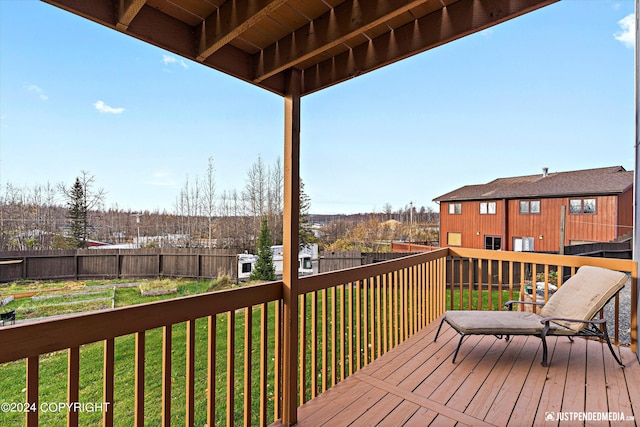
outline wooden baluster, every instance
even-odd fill
[[[259,388],[260,404],[260,425],[262,426],[267,425],[268,393],[267,389],[268,381],[268,310],[268,304],[264,303],[260,305],[260,349],[259,366],[260,384]]]
[[[186,349],[185,396],[186,407],[185,422],[186,426],[193,426],[195,423],[195,360],[196,326],[196,319],[191,319],[186,324]]]
[[[69,427],[78,426],[78,419],[79,411],[71,405],[77,404],[79,401],[79,384],[80,362],[80,348],[78,347],[68,348],[68,355],[67,392],[67,402],[70,406],[67,412],[67,426]]]
[[[103,426],[114,426],[114,382],[115,346],[115,340],[111,338],[104,341],[103,370],[103,400],[107,405],[103,413]]]
[[[39,356],[32,356],[27,358],[26,375],[26,401],[30,409],[26,416],[26,427],[38,427],[39,391]]]
[[[207,408],[207,426],[214,426],[216,422],[216,368],[217,332],[217,319],[216,315],[210,315],[208,318],[208,332],[207,343],[208,347],[207,356]]]
[[[162,368],[162,409],[161,407],[162,415],[162,426],[166,427],[170,426],[171,420],[171,381],[172,379],[171,374],[172,360],[171,356],[172,344],[172,325],[163,326]]]
[[[230,311],[227,315],[227,383],[226,385],[227,389],[226,410],[227,408],[226,417],[226,423],[227,427],[235,427],[234,416],[235,394],[235,355],[235,311]]]
[[[135,351],[134,384],[134,422],[136,427],[144,427],[144,415],[145,365],[145,331],[135,333]]]

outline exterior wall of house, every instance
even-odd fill
[[[631,187],[618,197],[618,218],[617,238],[633,231],[633,187]]]
[[[622,224],[632,222],[632,191],[621,196],[590,196],[551,198],[476,201],[454,202],[460,204],[460,213],[449,214],[449,202],[442,202],[440,206],[440,230],[442,246],[459,246],[470,248],[486,249],[487,237],[495,236],[501,238],[501,250],[522,250],[524,245],[535,252],[558,252],[560,248],[560,235],[561,207],[566,205],[564,245],[591,242],[604,242],[612,240],[631,229],[616,226],[618,220]],[[595,199],[595,213],[570,213],[570,200],[583,200]],[[520,200],[525,201],[539,201],[539,213],[520,213]],[[480,205],[484,202],[495,202],[495,214],[480,214]],[[451,243],[449,233],[460,233],[459,242]]]
[[[503,200],[486,200],[478,201],[455,202],[461,205],[461,214],[449,214],[449,202],[443,202],[440,206],[440,232],[441,246],[449,246],[448,233],[461,233],[462,237],[459,246],[469,248],[485,248],[485,236],[503,236],[505,223],[503,219],[505,212],[505,204]],[[495,203],[495,214],[492,213],[480,214],[480,203]]]
[[[508,230],[510,245],[509,249],[513,251],[513,242],[515,237],[532,237],[534,243],[533,247],[534,251],[551,252],[558,252],[560,247],[560,233],[561,211],[562,206],[566,206],[564,244],[567,245],[591,242],[605,242],[616,238],[617,196],[583,196],[575,197],[540,199],[540,214],[519,214],[519,199],[509,201],[510,220]],[[570,212],[570,200],[583,200],[586,199],[596,199],[596,213],[583,213],[575,214]]]

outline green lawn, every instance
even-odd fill
[[[479,308],[478,299],[478,290],[472,290],[472,295],[471,307],[469,307],[469,289],[463,289],[462,294],[462,308],[460,305],[460,290],[456,289],[453,293],[453,309],[457,310],[459,309],[466,310],[471,309],[476,310]],[[519,290],[513,289],[513,297],[511,298],[509,290],[505,290],[501,291],[495,290],[491,292],[491,310],[504,310],[505,308],[499,305],[499,293],[502,292],[502,304],[503,304],[511,299],[516,300],[519,300]],[[485,288],[482,293],[482,310],[489,310],[489,291]],[[447,289],[446,309],[450,309],[450,290]]]
[[[128,426],[133,424],[134,355],[135,335],[129,335],[115,339],[115,421],[115,426]],[[162,356],[162,329],[156,329],[146,332],[145,352],[145,424],[151,426],[160,425]],[[176,425],[184,424],[185,409],[186,323],[173,325],[172,368],[172,423]],[[96,403],[102,401],[103,367],[103,343],[96,343],[82,346],[80,358],[80,403]],[[41,403],[51,403],[66,402],[67,357],[65,351],[41,356],[39,396]],[[196,425],[204,425],[206,421],[206,381],[207,341],[207,318],[196,320],[196,372],[195,395]],[[216,424],[224,423],[226,408],[226,377],[227,315],[218,315],[217,320],[217,375],[216,379],[217,409]],[[25,386],[25,360],[0,365],[0,402],[23,402]],[[211,283],[187,281],[173,281],[178,290],[177,294],[151,297],[141,297],[138,287],[117,289],[115,296],[116,307],[200,293],[208,290]],[[244,349],[244,311],[236,313],[235,326],[236,335],[235,346],[235,411],[237,422],[241,422],[243,413]],[[252,319],[253,344],[251,353],[252,364],[256,369],[259,365],[259,308],[254,308]],[[39,412],[40,424],[48,426],[66,425],[66,410],[61,413]],[[20,425],[24,424],[24,413],[0,412],[0,426]],[[65,309],[57,298],[31,302],[16,300],[12,304],[30,312],[47,301],[53,301],[57,309]],[[103,414],[95,412],[80,412],[81,425],[92,425],[98,423]],[[269,311],[269,342],[273,342],[273,303]],[[259,402],[254,397],[252,414],[257,418],[252,421],[257,422]],[[256,390],[259,379],[255,373],[252,381]],[[269,363],[273,364],[273,348],[269,353]],[[19,291],[27,291],[29,286],[20,285]],[[0,291],[4,294],[9,287],[2,287]],[[14,286],[11,292],[18,292]],[[76,307],[82,304],[68,304]],[[267,372],[273,372],[272,365]]]
[[[116,426],[133,426],[134,353],[135,337],[130,335],[115,339],[115,353],[114,422]],[[146,332],[145,353],[145,425],[154,426],[160,425],[162,361],[162,329],[156,329]],[[183,425],[185,409],[186,323],[173,325],[172,368],[172,424]],[[103,362],[103,347],[101,343],[83,346],[81,350],[80,402],[102,402]],[[40,403],[66,402],[66,351],[40,357]],[[197,319],[196,324],[196,368],[195,397],[196,425],[206,424],[207,366],[207,319]],[[216,378],[217,410],[216,424],[224,424],[226,408],[226,375],[227,315],[219,315],[217,321],[217,370],[219,374]],[[3,402],[24,402],[25,361],[16,361],[0,366],[0,388]],[[235,366],[236,403],[235,410],[237,424],[242,422],[242,394],[244,354],[244,314],[240,313],[236,315]],[[254,335],[251,354],[253,367],[259,367],[259,315],[257,311],[252,317]],[[39,415],[41,425],[51,426],[66,425],[66,413],[41,413]],[[24,421],[24,414],[0,413],[0,426],[21,425]],[[93,425],[99,422],[101,413],[82,412],[79,422],[83,425]],[[258,402],[255,396],[253,406],[254,424],[258,421]],[[258,378],[253,377],[254,389],[257,390]],[[273,348],[268,359],[273,364]],[[273,372],[272,365],[267,372]]]
[[[133,424],[135,335],[116,338],[115,351],[114,422],[116,426],[129,426]],[[162,329],[146,331],[145,386],[145,425],[156,426],[160,424],[162,373]],[[172,368],[172,425],[183,425],[185,421],[186,323],[173,325]],[[66,402],[67,357],[65,351],[40,357],[40,403]],[[93,403],[102,401],[103,367],[103,343],[95,343],[81,347],[80,402]],[[207,389],[207,318],[196,320],[195,425],[201,426],[206,423]],[[226,416],[227,326],[228,314],[217,315],[216,382],[216,425],[224,425]],[[243,415],[244,349],[244,332],[245,310],[235,313],[234,402],[235,425],[242,424]],[[5,402],[24,402],[25,361],[18,361],[0,365],[0,380],[1,400]],[[121,288],[116,290],[115,305],[119,307],[204,292],[209,288],[209,284],[182,281],[177,287],[178,293],[170,295],[141,298],[139,288]],[[259,422],[259,399],[260,307],[254,307],[252,313],[252,346],[251,350],[252,376],[252,425]],[[268,381],[268,422],[273,421],[274,323],[274,302],[268,305],[268,372],[271,377]],[[311,398],[312,359],[311,354],[311,297],[306,297],[306,371],[305,398]],[[48,426],[66,426],[66,410],[62,413],[39,413],[40,424]],[[0,426],[24,424],[24,414],[0,413]],[[81,425],[93,425],[99,422],[102,413],[81,412],[80,420]],[[343,296],[339,292],[336,299],[339,308],[341,298],[350,299],[355,320],[356,292],[350,292]],[[324,374],[329,385],[337,372],[323,372],[319,365],[317,375],[319,388]],[[317,366],[322,362],[322,350],[319,337],[316,352]],[[331,289],[327,294],[326,312],[331,313]],[[323,305],[320,292],[316,308],[319,316]],[[343,343],[348,344],[348,333],[355,333],[346,327]],[[322,336],[322,322],[318,322],[318,337]],[[365,350],[363,336],[361,336],[361,357]],[[352,342],[355,357],[356,340],[354,335]],[[350,361],[346,359],[345,368],[347,375]],[[332,321],[329,317],[326,326],[330,330]],[[327,351],[329,361],[332,351],[330,346]],[[360,295],[364,299],[367,292],[363,290]]]

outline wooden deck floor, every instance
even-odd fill
[[[640,424],[640,364],[629,348],[616,348],[626,368],[619,367],[606,347],[597,341],[577,339],[572,343],[566,338],[550,339],[551,366],[547,368],[540,365],[542,349],[540,338],[532,337],[514,337],[510,343],[491,337],[466,337],[455,364],[450,362],[459,337],[446,324],[437,343],[433,343],[437,321],[347,379],[298,409],[298,426],[400,426],[528,426],[585,425],[574,417],[584,416],[598,418],[585,424],[631,426]],[[613,412],[611,422],[600,421],[603,412]]]

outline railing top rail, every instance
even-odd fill
[[[74,347],[107,339],[161,327],[281,299],[282,295],[282,282],[278,281],[215,292],[119,308],[69,316],[0,328],[0,363],[2,363]]]
[[[632,260],[578,256],[551,254],[545,254],[525,252],[500,251],[460,248],[449,248],[449,255],[465,258],[475,258],[541,264],[556,265],[570,267],[578,267],[586,265],[597,266],[622,271],[631,272],[636,278],[637,268],[637,262]]]
[[[433,251],[416,254],[372,264],[368,264],[363,266],[343,269],[309,276],[301,277],[299,281],[300,287],[299,293],[303,294],[332,287],[338,285],[365,279],[389,273],[406,268],[412,267],[419,264],[445,258],[450,251],[446,248]]]

